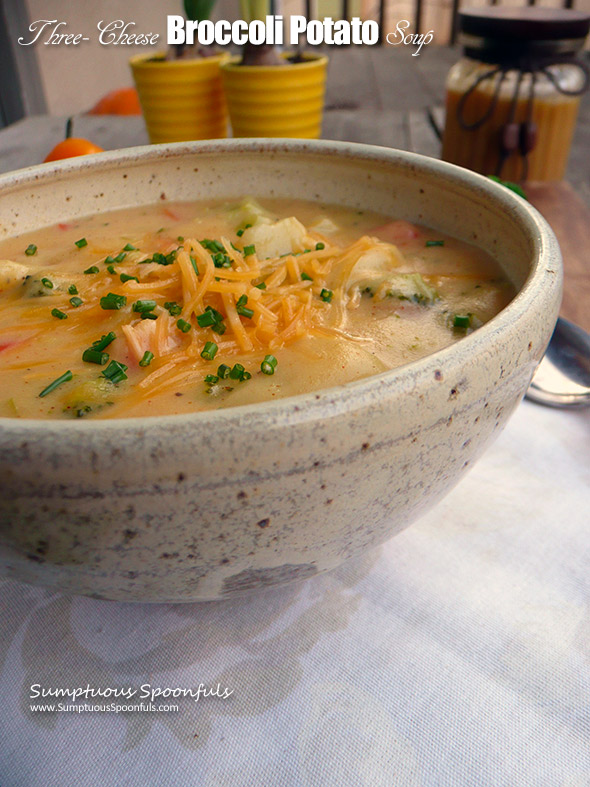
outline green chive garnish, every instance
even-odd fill
[[[218,351],[218,346],[213,342],[208,341],[205,344],[203,349],[201,353],[201,357],[202,357],[206,360],[213,360],[215,356]]]
[[[320,295],[321,299],[325,302],[330,303],[333,297],[333,291],[329,290],[330,289],[323,288],[321,291]]]
[[[109,354],[96,349],[97,348],[88,348],[83,352],[82,359],[85,362],[92,363],[100,365],[104,365],[109,360]]]
[[[444,240],[428,240],[424,243],[426,247],[440,247],[444,246]]]
[[[222,364],[218,367],[217,372],[217,376],[221,379],[227,379],[230,373],[231,369],[230,367],[224,364]]]
[[[217,321],[212,311],[206,311],[196,317],[199,327],[207,327],[215,325]]]
[[[190,260],[195,273],[198,277],[199,273],[196,261],[194,257],[195,256],[190,255]]]
[[[116,271],[115,270],[114,265],[108,265],[107,268],[108,273],[112,275],[116,275]]]
[[[249,256],[254,254],[255,252],[255,246],[256,245],[252,244],[244,247],[243,252],[244,256]]]
[[[205,383],[212,385],[217,383],[219,379],[216,375],[215,375],[210,374],[206,375],[204,379]]]
[[[257,289],[265,290],[266,288],[266,283],[264,282],[260,282],[259,284],[255,285]]]
[[[273,375],[275,371],[278,362],[275,356],[271,355],[266,355],[264,359],[261,364],[261,370],[263,374],[269,375]]]
[[[115,262],[115,259],[110,255],[109,255],[105,258],[104,263],[106,265],[110,265]]]
[[[121,282],[124,283],[128,281],[134,281],[139,282],[139,281],[138,277],[130,275],[123,273],[121,273],[119,279],[120,277]]]
[[[184,237],[179,235],[178,237],[177,235],[177,240],[179,243],[183,243],[184,241]]]
[[[53,282],[48,278],[43,277],[41,280],[42,283],[46,288],[53,289]]]
[[[29,256],[33,256],[37,251],[37,246],[34,244],[30,244],[25,251],[25,255]]]
[[[164,302],[164,308],[168,311],[171,316],[177,316],[182,313],[182,309],[178,303],[174,302]]]
[[[141,314],[141,319],[143,320],[147,319],[152,320],[156,320],[159,316],[155,314],[152,312],[145,312]]]
[[[100,301],[100,305],[103,310],[118,310],[125,306],[127,301],[126,296],[113,293],[109,292],[106,296],[101,297]]]
[[[239,314],[247,318],[252,318],[255,312],[251,309],[243,306],[241,306],[237,308],[238,315]]]
[[[53,391],[59,386],[64,383],[72,380],[73,376],[72,372],[69,370],[57,378],[44,389],[40,392],[39,397],[44,397]]]
[[[86,238],[82,238],[75,242],[75,244],[78,248],[82,248],[88,245]]]
[[[245,231],[244,229],[239,229],[236,234],[237,234],[238,237],[242,237]]]
[[[71,298],[70,298],[69,302],[75,309],[83,304],[83,300],[76,296]]]
[[[156,302],[153,300],[136,300],[132,305],[132,310],[135,312],[140,313],[153,311],[156,306]]]
[[[61,320],[63,320],[67,319],[68,315],[65,313],[56,308],[53,308],[51,312],[52,316],[53,316]]]
[[[315,248],[317,251],[325,249],[325,244],[321,242],[318,242]]]
[[[232,368],[229,373],[229,377],[233,379],[241,380],[245,370],[242,364],[236,363]]]
[[[313,281],[312,277],[307,274],[308,273],[302,272],[301,275],[301,280],[308,281]]]
[[[455,314],[453,320],[453,327],[458,328],[465,329],[469,327],[471,322],[471,318],[470,315],[463,315]]]
[[[115,264],[116,263],[119,263],[123,261],[126,257],[128,255],[124,252],[120,252],[114,259]]]
[[[128,378],[124,371],[128,370],[126,365],[117,361],[112,360],[106,368],[100,373],[105,377],[115,384]]]
[[[183,333],[187,333],[191,329],[191,325],[190,322],[188,322],[181,318],[177,321],[176,325]]]
[[[99,269],[98,267],[94,265],[95,266],[91,266],[85,270],[84,269],[84,274],[94,274],[99,273]]]
[[[107,334],[102,336],[99,340],[94,341],[92,344],[92,348],[101,351],[111,344],[116,338],[116,334],[112,331]]]
[[[78,293],[78,291],[76,285],[73,285],[73,284],[68,287],[68,293],[71,295],[77,295]]]
[[[142,358],[139,362],[139,366],[141,367],[145,367],[149,366],[154,357],[153,353],[149,351],[145,351],[145,352]]]
[[[137,250],[137,247],[133,246],[131,243],[127,243],[123,248],[123,251],[126,252]]]

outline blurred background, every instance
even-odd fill
[[[110,90],[132,84],[128,61],[131,55],[146,51],[147,47],[125,46],[101,46],[98,41],[97,21],[121,19],[136,23],[135,31],[156,33],[165,41],[167,14],[183,13],[181,0],[79,0],[75,4],[68,0],[0,0],[0,127],[31,114],[67,115],[86,111]],[[315,0],[277,0],[277,12],[285,15],[306,13],[315,18],[353,16],[384,21],[383,32],[393,31],[398,20],[409,19],[412,31],[418,27],[422,32],[434,29],[434,45],[447,45],[452,37],[454,15],[459,4],[457,0]],[[26,34],[31,20],[54,19],[67,22],[67,32],[80,33],[92,39],[77,46],[51,45],[18,46],[17,39]],[[240,16],[238,0],[218,0],[211,18],[234,20]],[[559,7],[568,4],[569,0],[542,0],[541,5]],[[487,0],[463,0],[463,5],[480,6],[494,3]],[[575,8],[590,11],[590,0],[575,0]],[[517,0],[512,0],[506,5],[523,5]]]

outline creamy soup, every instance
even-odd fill
[[[0,243],[0,416],[24,418],[106,418],[184,413],[270,400],[325,388],[370,376],[423,357],[461,339],[497,314],[515,294],[497,263],[482,250],[432,230],[372,213],[301,201],[244,199],[241,203],[213,202],[169,203],[104,214],[60,224]]]

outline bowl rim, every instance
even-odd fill
[[[454,343],[421,358],[383,372],[353,381],[275,400],[189,413],[69,421],[29,418],[0,417],[0,434],[42,431],[68,440],[72,431],[103,433],[124,430],[141,431],[161,425],[197,428],[225,424],[243,428],[245,418],[255,425],[268,419],[286,425],[335,416],[367,407],[367,397],[394,388],[400,394],[413,391],[417,374],[425,378],[456,355],[473,355],[489,346],[494,334],[507,334],[522,318],[538,297],[538,292],[545,290],[547,299],[556,286],[561,294],[562,270],[560,249],[552,229],[536,208],[512,191],[482,175],[444,161],[408,151],[368,144],[325,140],[304,140],[277,138],[240,138],[145,145],[119,149],[98,154],[32,166],[0,175],[0,190],[37,184],[83,170],[106,170],[202,153],[223,155],[228,149],[253,153],[270,152],[289,155],[325,155],[344,159],[387,162],[419,173],[424,172],[472,189],[490,200],[518,221],[531,242],[534,262],[524,283],[512,300],[494,317],[477,330]]]

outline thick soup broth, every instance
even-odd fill
[[[309,392],[370,376],[425,356],[461,339],[497,314],[515,294],[498,264],[485,251],[432,230],[375,214],[295,200],[244,201],[237,203],[219,202],[168,203],[103,214],[51,227],[0,242],[0,416],[44,419],[105,418],[185,413],[258,402]]]

